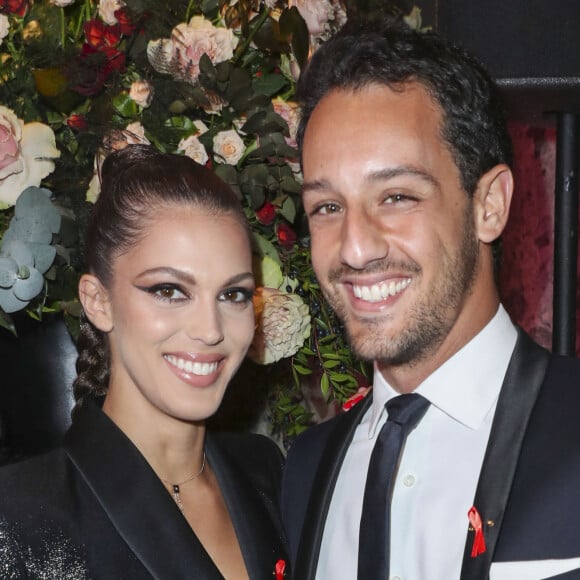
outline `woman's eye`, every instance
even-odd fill
[[[158,299],[163,301],[174,302],[182,301],[189,299],[185,292],[175,285],[169,284],[159,284],[147,288],[143,288],[144,290]]]
[[[224,291],[220,296],[219,300],[226,302],[230,302],[236,304],[246,304],[252,301],[254,291],[246,288],[234,288]]]

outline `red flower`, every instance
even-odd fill
[[[86,130],[88,125],[85,116],[80,114],[71,114],[66,121],[68,127],[74,130],[78,131],[82,131]]]
[[[117,46],[121,39],[121,29],[118,25],[112,26],[107,26],[105,23],[98,19],[93,19],[86,22],[83,27],[87,44],[93,48],[99,50]]]
[[[281,222],[276,226],[276,232],[280,245],[286,249],[290,250],[293,246],[296,241],[297,237],[296,233],[285,223]]]
[[[28,0],[0,0],[0,13],[5,14],[13,14],[20,17],[24,16],[28,10],[29,4]]]
[[[73,83],[70,89],[84,96],[92,96],[98,94],[111,74],[116,71],[123,71],[125,66],[125,54],[117,49],[110,47],[99,50],[87,44],[84,44],[81,53],[77,59],[70,64],[68,77],[69,76]]]
[[[275,574],[275,580],[283,580],[285,575],[286,562],[281,559],[276,562],[275,567],[274,576]]]
[[[256,211],[256,217],[259,223],[267,226],[272,224],[275,218],[276,212],[276,207],[271,203],[268,200],[260,209]]]
[[[132,34],[136,30],[136,25],[132,22],[126,9],[122,8],[115,11],[114,14],[115,18],[117,19],[121,34],[128,36]]]

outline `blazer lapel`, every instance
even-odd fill
[[[64,446],[65,451],[92,491],[119,534],[153,577],[160,580],[170,578],[174,579],[199,578],[219,580],[223,578],[169,495],[143,456],[133,444],[104,413],[93,404],[87,404],[80,409],[79,414],[65,437]]]
[[[304,523],[293,574],[295,578],[306,580],[315,578],[319,554],[325,523],[334,489],[344,458],[357,427],[372,401],[372,393],[339,418],[329,434],[315,477]]]
[[[208,432],[206,440],[206,449],[209,461],[219,482],[220,488],[235,529],[249,577],[253,580],[272,580],[277,560],[287,558],[285,547],[282,542],[282,529],[276,527],[259,492],[246,473],[228,458],[228,454],[223,452],[218,439]],[[272,504],[276,505],[276,498],[272,498]]]
[[[519,336],[501,390],[494,418],[491,432],[476,492],[474,505],[482,517],[486,552],[472,558],[471,554],[474,538],[473,530],[468,531],[460,580],[481,580],[488,577],[493,556],[518,460],[521,447],[531,413],[544,380],[549,360],[549,353],[531,340],[523,331],[519,330]]]

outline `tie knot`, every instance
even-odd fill
[[[395,397],[386,402],[385,407],[388,413],[387,421],[392,421],[409,429],[411,429],[418,423],[425,413],[429,405],[429,401],[420,395],[414,393],[412,394],[406,394]]]

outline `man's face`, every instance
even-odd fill
[[[441,116],[439,109],[419,85],[410,83],[402,92],[394,92],[385,86],[375,85],[354,91],[331,91],[316,107],[308,123],[303,144],[304,202],[311,230],[313,264],[327,299],[345,323],[351,344],[361,358],[379,361],[379,366],[413,365],[434,355],[448,336],[471,323],[455,324],[470,314],[473,286],[479,284],[479,244],[474,223],[473,203],[461,188],[459,172],[440,134]]]

